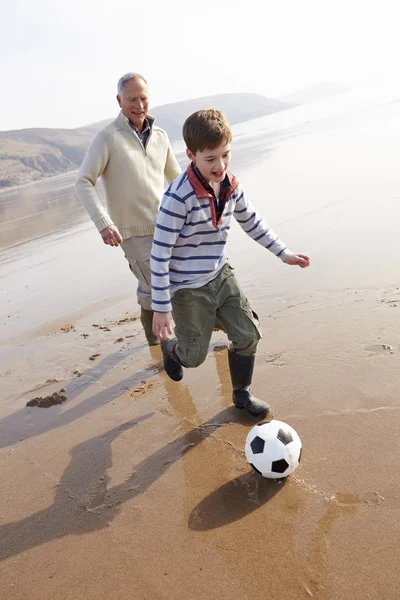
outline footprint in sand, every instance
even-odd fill
[[[356,495],[347,493],[338,493],[330,499],[334,501],[336,505],[340,507],[351,506],[363,504],[372,505],[379,505],[386,499],[378,492],[366,492],[360,495]]]
[[[384,297],[378,300],[378,302],[384,304],[388,307],[390,308],[400,306],[400,294],[398,293],[399,289],[397,286],[396,289],[392,288],[387,290],[382,293]]]
[[[132,390],[128,389],[130,388],[125,388],[129,393],[132,398],[136,400],[137,399],[145,394],[153,388],[156,382],[143,380],[143,381]]]
[[[280,360],[283,353],[284,352],[279,352],[279,353],[268,355],[266,359],[266,362],[275,366],[276,366],[280,367],[285,365],[287,363],[281,360]]]
[[[390,308],[397,307],[400,303],[400,299],[394,299],[390,300],[384,299],[380,299],[379,302],[386,305]]]
[[[388,344],[373,344],[365,347],[364,350],[369,353],[369,357],[372,357],[377,355],[388,354],[394,354],[394,352],[392,346]]]

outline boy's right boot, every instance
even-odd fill
[[[234,352],[228,351],[229,365],[233,390],[233,402],[236,407],[242,409],[246,409],[252,416],[264,419],[268,414],[272,419],[272,414],[270,406],[264,401],[258,399],[253,396],[250,390],[255,361],[255,356],[243,356]]]
[[[171,379],[177,382],[182,380],[183,376],[183,371],[182,366],[178,358],[175,353],[175,348],[177,343],[177,339],[171,339],[167,340],[161,340],[161,346],[162,352],[165,371]]]

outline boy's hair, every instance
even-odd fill
[[[221,111],[214,109],[204,109],[194,113],[187,118],[183,126],[183,137],[188,149],[194,154],[198,151],[203,151],[206,149],[214,149],[219,146],[229,144],[232,139],[232,135],[229,123],[226,117]]]

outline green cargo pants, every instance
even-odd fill
[[[221,270],[217,277],[206,285],[195,289],[185,288],[177,291],[172,298],[172,310],[175,323],[175,333],[177,340],[175,352],[182,365],[188,368],[198,366],[205,360],[214,326],[216,317],[226,332],[231,343],[230,350],[244,356],[253,356],[256,352],[261,335],[261,331],[257,315],[252,311],[249,302],[237,283],[233,268],[227,263]]]

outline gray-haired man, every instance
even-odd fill
[[[153,235],[160,203],[164,190],[164,177],[170,183],[178,176],[181,170],[174,155],[166,132],[154,125],[154,118],[148,115],[149,96],[147,83],[143,76],[136,73],[128,73],[119,80],[117,98],[121,111],[114,121],[98,132],[88,150],[78,174],[75,186],[76,193],[100,233],[105,244],[112,246],[122,246],[132,272],[138,280],[137,296],[141,311],[141,319],[148,343],[153,346],[159,342],[152,332],[150,254]],[[96,181],[101,177],[106,193],[107,209],[102,205],[95,189]]]

